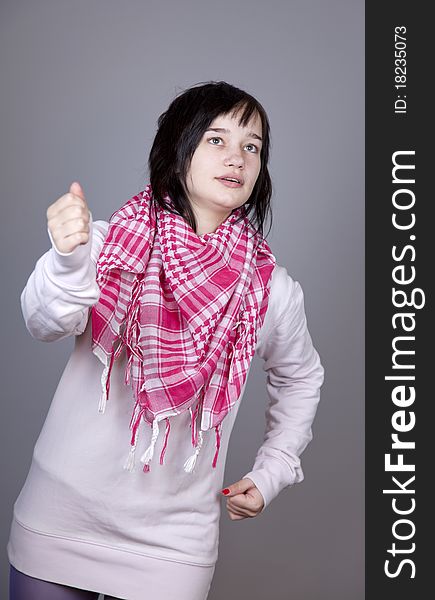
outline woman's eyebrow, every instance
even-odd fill
[[[212,131],[228,134],[231,132],[227,129],[223,128],[208,128],[205,132]],[[255,133],[253,132],[251,132],[247,134],[247,137],[251,137],[259,140],[262,141],[262,138]]]

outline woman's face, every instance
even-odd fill
[[[237,117],[226,115],[220,115],[212,122],[200,141],[193,155],[186,179],[186,184],[189,200],[195,213],[199,214],[212,211],[223,220],[236,208],[240,207],[249,199],[259,174],[261,166],[262,129],[260,116],[256,112],[246,127],[239,126]],[[238,183],[225,180],[224,178],[239,179]]]

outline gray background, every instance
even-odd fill
[[[180,90],[202,81],[223,79],[256,95],[269,114],[272,133],[271,173],[274,184],[274,225],[268,240],[278,260],[303,287],[310,331],[326,372],[321,402],[313,428],[314,439],[303,455],[304,482],[282,492],[259,518],[231,522],[223,504],[219,558],[209,599],[356,600],[364,598],[364,405],[363,359],[364,211],[364,2],[360,0],[251,2],[238,0],[203,1],[24,0],[0,2],[1,113],[2,275],[2,424],[0,457],[4,482],[1,507],[2,597],[6,597],[8,564],[5,550],[14,502],[25,479],[35,443],[74,340],[70,339],[50,344],[34,341],[25,329],[18,298],[38,257],[49,248],[45,217],[46,207],[67,191],[72,180],[80,180],[95,219],[104,219],[147,183],[146,163],[158,116]],[[265,382],[260,360],[256,357],[230,444],[225,483],[234,483],[251,467],[264,432]]]

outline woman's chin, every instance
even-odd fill
[[[243,205],[247,201],[246,194],[230,194],[224,194],[215,199],[213,203],[216,207],[216,209],[220,209],[223,211],[231,211]]]

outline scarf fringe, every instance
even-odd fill
[[[216,465],[219,453],[221,437],[219,429],[220,430],[222,427],[222,422],[215,426],[216,438],[216,450],[212,465],[213,468],[216,468]]]
[[[194,410],[190,407],[192,434],[191,440],[195,450],[193,454],[186,460],[183,466],[185,472],[190,473],[194,471],[198,456],[203,446],[204,438],[203,431],[197,427],[198,416],[204,399],[204,390]],[[132,430],[131,447],[123,468],[130,472],[134,470],[135,460],[135,455],[137,447],[138,433],[144,410],[137,400],[130,422],[130,427]],[[152,427],[153,432],[150,443],[143,454],[140,460],[144,464],[143,471],[150,472],[150,463],[153,457],[155,447],[159,434],[159,423],[162,418],[158,419],[157,417],[153,420]],[[165,436],[163,447],[160,456],[160,464],[164,465],[164,456],[167,448],[168,438],[170,430],[170,421],[169,417],[164,417],[166,421]],[[220,435],[219,431],[221,424],[215,427],[216,435],[216,451],[212,466],[215,468],[220,446]]]
[[[187,459],[184,465],[184,470],[187,472],[193,472],[196,462],[198,456],[203,444],[203,434],[202,430],[199,430],[199,442],[193,455]],[[212,464],[212,468],[216,468],[221,442],[222,421],[219,424],[215,426],[216,442],[216,450]]]
[[[165,440],[161,453],[160,458],[160,464],[163,465],[164,463],[164,457],[166,450],[168,437],[170,430],[170,422],[169,418],[166,418]]]
[[[116,352],[112,351],[110,358],[109,364],[104,367],[101,377],[101,394],[98,407],[98,413],[99,411],[102,415],[105,411],[110,389],[110,377],[113,364],[115,357]]]
[[[197,457],[198,456],[203,444],[203,434],[202,430],[199,430],[198,435],[199,440],[196,447],[194,454],[192,455],[185,461],[184,466],[184,471],[188,473],[194,472],[193,471],[196,463]]]
[[[193,412],[190,406],[189,410],[191,415],[191,425],[190,423],[191,431],[191,440],[192,446],[196,446],[197,442],[198,435],[197,422],[197,418],[199,402],[196,406],[194,411]]]
[[[204,400],[205,392],[203,387],[199,395],[199,399],[193,412],[191,406],[189,409],[191,416],[191,441],[195,449],[194,453],[186,460],[183,467],[185,472],[190,473],[194,471],[198,456],[202,448],[204,439],[202,430],[198,428],[198,416]],[[131,473],[134,470],[139,428],[143,415],[144,409],[137,400],[130,421],[130,428],[132,431],[131,446],[123,468]],[[120,352],[120,345],[116,351],[112,353],[109,364],[104,367],[101,378],[102,392],[98,408],[100,413],[104,413],[110,388],[110,376],[113,364],[116,357]],[[156,417],[153,421],[152,426],[153,431],[150,444],[139,460],[144,463],[143,472],[150,472],[150,466],[149,465],[153,457],[155,447],[159,434],[159,421],[163,420]],[[216,468],[220,447],[222,422],[215,426],[216,442],[216,451],[211,467]],[[160,456],[160,464],[164,465],[164,456],[167,448],[168,438],[170,431],[170,421],[169,417],[164,417],[166,421],[165,435],[164,444]],[[246,339],[247,332],[246,321],[238,321],[233,328],[233,329],[241,323],[245,323],[245,330],[242,336],[243,343],[239,349],[243,350]],[[232,350],[232,357],[230,371],[230,376],[232,373],[231,367],[234,363],[235,348],[233,343]]]
[[[242,327],[242,334],[231,343],[230,358],[230,365],[228,379],[229,383],[234,383],[234,368],[244,356],[252,354],[252,344],[249,344],[249,340],[255,340],[255,324],[250,322],[246,316],[243,318],[239,319],[232,328],[233,330],[240,326]],[[255,350],[255,343],[254,348]]]
[[[153,457],[155,445],[159,434],[159,421],[157,417],[153,419],[152,428],[153,431],[150,444],[143,454],[140,460],[149,470],[149,464]]]
[[[244,329],[235,341],[231,343],[229,376],[228,381],[232,383],[234,379],[234,367],[243,356],[250,355],[249,340],[255,340],[255,326],[247,319],[245,313],[244,318],[239,319],[233,326],[233,330],[240,326]],[[198,417],[204,401],[205,391],[203,387],[198,395],[199,399],[194,410],[189,406],[191,418],[191,441],[196,450],[185,462],[183,468],[186,473],[193,473],[204,440],[203,432],[198,426]],[[144,411],[137,400],[130,422],[130,427],[132,431],[131,447],[123,468],[130,472],[134,470],[139,427]],[[100,413],[104,413],[110,389],[110,375],[115,358],[119,355],[121,348],[121,343],[116,350],[112,352],[109,364],[104,367],[101,379],[102,391],[98,409]],[[150,463],[153,457],[155,447],[159,434],[159,419],[155,417],[152,424],[152,435],[150,443],[139,460],[144,464],[143,472],[150,472]],[[131,362],[135,351],[130,327],[126,327],[126,347],[131,350],[126,366],[124,380],[127,384],[130,379]],[[215,426],[216,444],[216,450],[212,464],[212,468],[216,468],[221,442],[222,422]],[[170,429],[170,420],[167,416],[166,420],[165,437],[164,444],[160,456],[160,464],[164,465],[164,456],[166,451]]]
[[[137,445],[138,435],[139,431],[139,427],[144,410],[140,405],[139,402],[136,402],[134,410],[132,416],[130,420],[130,428],[132,431],[131,446],[129,454],[126,461],[124,465],[124,469],[129,471],[133,471],[135,462],[135,453]]]
[[[191,416],[191,443],[195,448],[195,452],[185,462],[183,467],[185,471],[189,473],[193,472],[196,462],[198,456],[203,444],[203,434],[202,430],[198,429],[198,417],[204,401],[205,391],[204,387],[202,387],[198,394],[199,399],[193,412],[190,406],[189,409]]]
[[[98,412],[103,413],[105,412],[107,400],[107,394],[106,385],[109,368],[107,365],[103,370],[101,378],[101,393],[99,401],[98,410]]]
[[[153,421],[153,432],[150,444],[143,454],[140,460],[144,464],[143,471],[148,472],[151,470],[149,464],[153,457],[155,446],[159,433],[159,421],[156,417]],[[130,472],[134,470],[135,460],[135,454],[137,447],[137,442],[138,426],[144,410],[140,410],[135,424],[133,436],[134,440],[124,465],[124,469]],[[193,473],[198,456],[203,446],[204,438],[203,431],[199,429],[197,433],[197,441],[194,452],[185,462],[183,468],[186,473]],[[212,464],[212,468],[216,468],[221,442],[221,434],[222,422],[215,427],[216,441],[216,450]],[[170,430],[170,419],[166,417],[165,441],[160,456],[160,464],[164,465],[164,455],[166,451],[168,437]]]
[[[130,450],[126,461],[123,468],[128,471],[133,471],[135,462],[135,455],[136,447],[132,446]]]

